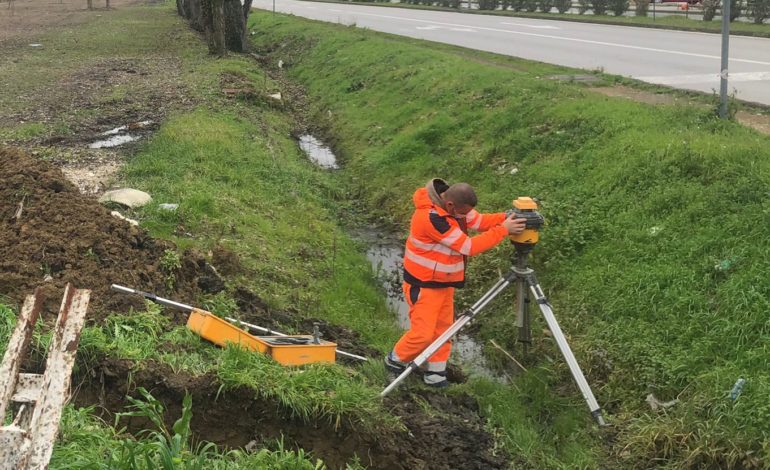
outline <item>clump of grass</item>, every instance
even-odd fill
[[[181,256],[174,250],[168,249],[164,251],[159,264],[162,271],[165,275],[165,280],[166,286],[169,291],[173,291],[176,280],[177,273],[181,268]]]
[[[225,388],[233,388],[245,386],[252,388],[258,396],[275,399],[286,408],[288,413],[305,421],[316,420],[325,420],[336,427],[342,425],[342,419],[349,419],[353,425],[371,430],[377,427],[399,428],[398,419],[386,413],[377,397],[378,389],[365,382],[363,377],[351,374],[348,369],[336,365],[314,364],[298,368],[289,368],[282,366],[266,356],[250,352],[234,346],[224,349],[216,371],[219,379]]]

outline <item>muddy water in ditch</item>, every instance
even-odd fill
[[[404,243],[393,234],[374,227],[369,227],[350,234],[355,239],[364,242],[368,248],[366,255],[379,282],[385,290],[387,304],[396,315],[400,327],[405,330],[409,328],[409,308],[403,297],[402,282]],[[453,358],[462,363],[468,373],[499,381],[505,381],[508,379],[493,373],[487,365],[480,346],[470,336],[460,333],[453,340]],[[326,169],[339,169],[335,156],[329,147],[311,135],[303,135],[299,140],[300,147],[313,162]]]

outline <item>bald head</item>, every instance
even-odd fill
[[[456,207],[467,207],[474,208],[477,204],[477,196],[472,186],[466,183],[457,183],[452,185],[442,194],[442,198],[446,201],[452,202]]]

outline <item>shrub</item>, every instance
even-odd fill
[[[538,0],[538,3],[540,11],[544,13],[549,13],[554,6],[554,4],[555,0]]]
[[[524,7],[523,0],[509,0],[509,3],[510,7],[513,11],[517,12],[521,11]]]
[[[635,12],[636,16],[640,16],[645,17],[648,15],[650,0],[635,0]]]
[[[528,12],[534,12],[537,10],[538,6],[538,0],[523,0],[523,5],[524,9]]]
[[[712,21],[720,4],[720,0],[703,0],[703,21]]]
[[[591,8],[595,15],[605,15],[607,11],[609,0],[590,0]]]
[[[766,19],[770,18],[770,0],[753,0],[747,7],[747,16],[752,19],[755,24],[762,24]]]
[[[578,0],[578,14],[583,15],[586,11],[590,9],[590,1],[588,0]]]
[[[743,0],[731,0],[730,9],[730,21],[732,22],[736,20],[736,19],[740,17],[743,11]]]
[[[555,5],[559,13],[562,14],[566,13],[571,7],[571,0],[555,0]]]
[[[498,0],[480,0],[478,1],[479,9],[482,10],[494,10],[498,8],[499,2]]]
[[[609,0],[610,6],[614,15],[617,16],[621,16],[628,10],[629,6],[629,0]]]

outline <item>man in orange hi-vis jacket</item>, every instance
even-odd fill
[[[506,213],[481,214],[474,209],[477,203],[477,197],[472,187],[466,183],[448,184],[443,180],[436,178],[415,192],[413,198],[415,210],[411,220],[410,233],[406,243],[404,262],[404,295],[409,307],[410,328],[400,339],[385,359],[386,369],[399,375],[410,362],[447,329],[454,321],[453,297],[455,288],[464,287],[466,257],[479,254],[495,246],[511,234],[521,233],[525,227],[525,219],[506,218]],[[452,344],[447,341],[429,360],[423,377],[426,384],[435,387],[447,387],[446,368]],[[467,235],[468,228],[482,233],[472,237]]]

